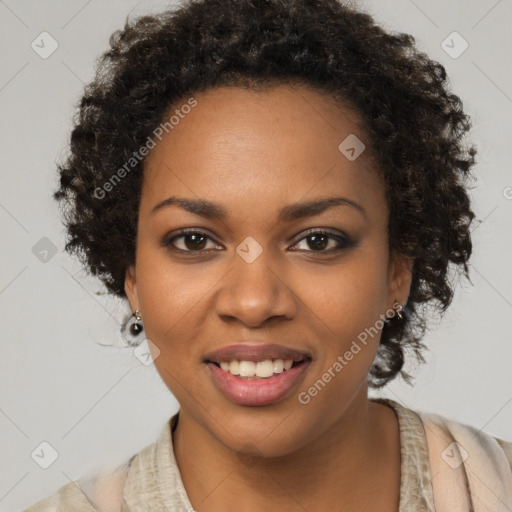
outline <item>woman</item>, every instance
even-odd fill
[[[333,0],[200,0],[187,2],[180,9],[134,20],[113,35],[95,80],[86,89],[71,140],[71,155],[60,167],[60,188],[54,196],[63,202],[69,238],[66,249],[79,255],[90,272],[103,280],[110,292],[129,301],[133,313],[124,335],[133,347],[146,338],[158,372],[181,406],[165,426],[159,438],[112,473],[92,481],[73,482],[27,510],[170,510],[174,511],[359,510],[370,512],[509,510],[512,505],[512,444],[446,418],[412,411],[390,399],[368,399],[368,387],[381,388],[399,375],[411,382],[403,367],[406,347],[420,360],[429,310],[445,311],[454,296],[449,271],[459,269],[467,276],[471,246],[470,227],[474,217],[466,189],[477,150],[462,145],[471,124],[459,98],[447,90],[445,69],[415,49],[412,35],[386,33],[371,17]]]

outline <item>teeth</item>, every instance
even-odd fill
[[[234,375],[238,375],[240,374],[239,367],[240,366],[239,361],[236,361],[236,360],[229,363],[229,371]]]
[[[243,378],[268,378],[291,368],[293,364],[293,360],[274,359],[276,360],[269,359],[257,362],[241,360],[243,361],[233,360],[229,362],[225,361],[221,362],[220,366],[224,371],[229,372],[234,375],[238,375]]]
[[[239,373],[241,377],[251,377],[255,376],[256,368],[256,363],[252,361],[240,361],[239,368]]]
[[[273,374],[273,364],[272,360],[264,360],[266,361],[257,362],[256,365],[255,372],[255,376],[263,378],[271,377]]]
[[[282,359],[277,359],[273,361],[273,372],[276,373],[282,373],[284,369],[284,363]]]

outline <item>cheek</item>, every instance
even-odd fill
[[[205,370],[201,366],[200,348],[197,343],[203,323],[202,310],[202,302],[212,285],[207,273],[199,273],[197,269],[193,270],[194,265],[173,265],[154,250],[141,248],[139,262],[137,269],[137,282],[140,307],[143,314],[145,333],[154,346],[151,351],[155,367],[164,383],[182,406],[198,407],[187,389],[194,389],[194,396],[201,396],[204,383],[200,372]]]
[[[312,372],[299,389],[296,400],[311,417],[323,419],[314,423],[319,429],[322,422],[336,421],[340,413],[338,408],[331,405],[336,404],[344,408],[365,382],[377,352],[382,328],[384,324],[381,315],[385,313],[385,300],[387,291],[385,275],[385,269],[376,258],[362,256],[332,273],[327,290],[322,293],[316,288],[317,292],[311,295],[310,309],[315,309],[322,322],[317,322],[321,327],[318,336],[320,350]]]
[[[201,302],[215,281],[212,271],[208,271],[204,264],[195,264],[191,263],[179,265],[173,262],[165,255],[165,250],[141,246],[138,253],[137,276],[138,293],[142,311],[152,329],[157,333],[169,332],[194,326],[193,317],[198,314]]]
[[[197,277],[189,279],[183,270],[169,264],[161,255],[161,251],[141,246],[138,253],[136,270],[138,295],[146,336],[159,350],[158,356],[155,360],[155,366],[165,365],[168,370],[174,366],[174,362],[182,358],[179,352],[184,352],[188,344],[186,339],[193,337],[194,327],[197,323],[194,319],[194,305],[199,304],[202,294],[201,282]]]
[[[339,342],[346,343],[348,338],[356,337],[362,330],[375,324],[380,315],[385,312],[387,293],[386,267],[381,258],[377,257],[375,252],[366,253],[362,251],[337,267],[332,267],[328,275],[321,279],[316,279],[316,287],[311,287],[308,295],[311,308],[330,330],[334,334],[342,335]]]

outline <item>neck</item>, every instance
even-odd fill
[[[382,447],[389,446],[390,426],[384,420],[395,414],[388,407],[368,401],[365,390],[352,402],[339,420],[319,436],[311,435],[311,440],[299,449],[286,455],[260,457],[237,453],[218,441],[214,436],[181,410],[178,424],[174,436],[174,453],[185,488],[192,504],[199,511],[247,512],[279,509],[292,510],[357,510],[368,503],[368,499],[383,480],[386,462],[391,453]],[[391,497],[397,502],[398,496]]]

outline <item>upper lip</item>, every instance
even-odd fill
[[[281,345],[275,344],[257,344],[241,343],[220,348],[205,355],[205,362],[214,362],[219,363],[224,361],[228,362],[233,360],[260,361],[271,359],[281,359],[286,360],[301,361],[305,359],[311,359],[311,356],[306,352]]]

